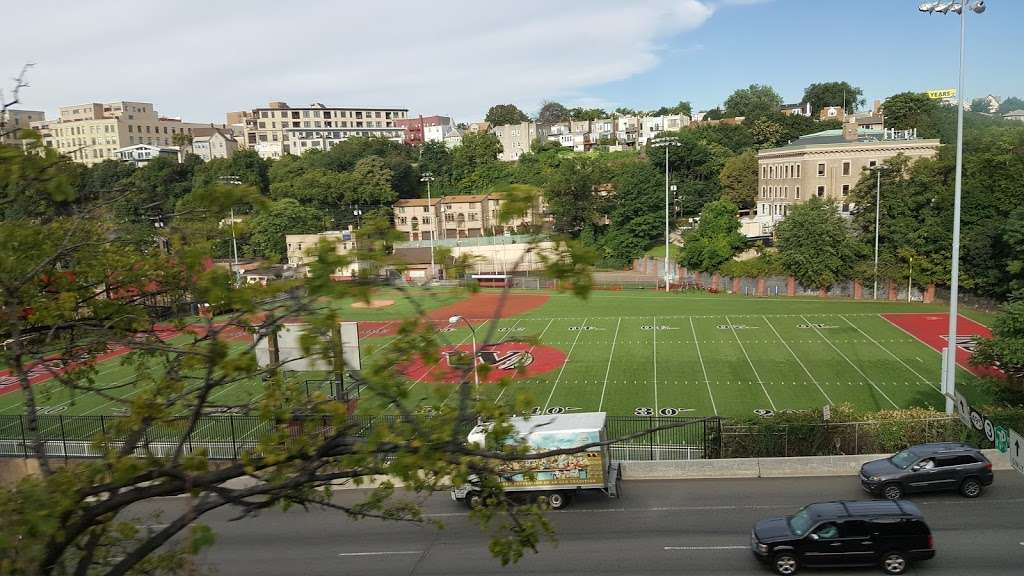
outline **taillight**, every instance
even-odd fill
[[[929,534],[928,539],[928,548],[933,550],[934,546],[934,539],[933,535]]]
[[[989,471],[993,470],[992,469],[992,464],[991,462],[987,462],[985,465],[985,469]]]

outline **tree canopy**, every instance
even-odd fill
[[[757,195],[758,179],[758,163],[756,154],[750,149],[726,160],[719,175],[722,192],[722,198],[728,200],[740,207],[749,208],[753,206]]]
[[[772,87],[767,85],[752,84],[748,87],[736,90],[726,100],[724,104],[726,116],[745,117],[753,120],[777,112],[783,103],[782,99]]]
[[[845,110],[849,113],[855,112],[859,106],[863,106],[865,102],[862,96],[863,92],[861,88],[856,87],[845,81],[830,81],[832,82],[812,83],[805,89],[802,102],[811,104],[812,113],[816,114],[820,110],[832,106],[845,106]]]
[[[486,114],[485,119],[492,126],[499,126],[511,124],[516,124],[530,120],[528,115],[523,112],[513,104],[498,104],[491,107]]]
[[[558,102],[550,101],[545,101],[538,113],[537,119],[538,123],[548,125],[564,122],[570,120],[570,110]]]
[[[782,267],[803,285],[812,288],[827,288],[839,282],[850,278],[861,254],[860,247],[849,234],[847,221],[840,215],[836,203],[814,197],[804,203],[793,205],[789,214],[776,226],[776,238]]]
[[[744,246],[746,239],[740,232],[740,223],[737,217],[738,207],[731,201],[723,199],[706,204],[701,213],[698,225],[686,235],[679,259],[679,263],[692,270],[715,272],[727,262]]]

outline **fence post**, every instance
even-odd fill
[[[654,440],[653,433],[648,432],[649,444],[649,459],[653,461],[654,459]],[[648,429],[652,429],[654,425],[653,420],[653,416],[649,416],[649,422]]]
[[[788,458],[788,438],[789,424],[785,425],[784,446],[784,456]]]
[[[65,462],[67,462],[68,457],[67,452],[67,447],[64,420],[64,415],[58,415],[59,420],[60,424],[61,434],[62,443]]]
[[[24,416],[19,416],[19,426],[21,434],[23,450],[24,457],[27,458],[28,454],[27,440],[25,434]]]
[[[237,460],[237,447],[236,440],[235,427],[233,418],[233,414],[229,414],[229,421],[231,430],[232,446],[233,460]]]
[[[854,454],[860,454],[859,447],[859,429],[860,423],[854,423],[855,429],[855,443]]]
[[[101,433],[104,438],[105,441],[106,439],[105,422],[105,417],[102,415],[100,415],[101,431]]]

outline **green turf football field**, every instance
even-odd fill
[[[747,416],[758,410],[806,409],[847,402],[867,411],[913,406],[941,407],[939,353],[885,320],[880,314],[898,312],[943,312],[944,306],[934,305],[804,298],[752,298],[726,295],[663,293],[639,289],[635,291],[596,291],[585,302],[567,294],[551,293],[547,304],[522,315],[499,320],[493,341],[510,342],[531,336],[565,354],[565,362],[542,374],[514,381],[509,387],[483,382],[479,394],[489,400],[504,401],[522,393],[530,396],[536,412],[604,410],[619,415],[700,415]],[[82,395],[73,398],[45,383],[37,385],[46,414],[116,415],[119,403]],[[435,371],[424,371],[407,382],[415,404],[428,411],[449,400],[453,385],[435,383]],[[99,365],[99,382],[127,384],[113,393],[127,399],[144,388],[127,385],[131,369],[115,358]],[[213,402],[230,404],[260,397],[260,382],[243,381],[217,392]],[[958,386],[974,403],[986,400],[986,392],[968,371],[958,370]],[[409,310],[405,307],[356,312],[358,320],[395,321]],[[22,410],[20,392],[0,395],[0,414],[19,414]],[[452,345],[469,345],[471,333],[464,325],[441,334]],[[364,361],[373,361],[373,350],[387,345],[392,336],[364,338]],[[495,320],[475,318],[477,335],[482,338]],[[430,302],[431,308],[457,300],[446,295]],[[364,406],[373,406],[373,398],[363,398]],[[297,378],[320,378],[320,374],[301,375]]]

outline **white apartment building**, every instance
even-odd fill
[[[516,161],[524,154],[529,152],[533,142],[547,135],[548,127],[542,127],[535,123],[526,121],[521,123],[492,127],[491,132],[497,136],[502,146],[502,151],[497,158],[503,161]]]
[[[351,225],[347,229],[338,231],[327,231],[314,234],[286,234],[286,245],[287,267],[307,275],[306,266],[316,260],[316,251],[320,241],[327,241],[334,244],[336,253],[340,255],[349,253],[356,250],[356,231]],[[359,263],[354,261],[342,268],[337,269],[331,278],[338,279],[346,279],[357,275],[360,268]]]
[[[133,165],[137,168],[145,166],[152,160],[159,157],[164,157],[169,158],[177,162],[181,160],[181,152],[179,148],[175,147],[163,147],[144,144],[137,144],[137,145],[121,148],[116,151],[117,159]]]
[[[238,149],[238,142],[229,130],[214,128],[200,128],[193,130],[192,153],[207,161],[217,158],[230,158]]]
[[[19,131],[31,129],[33,123],[42,122],[45,118],[45,114],[41,111],[8,109],[0,113],[0,143],[22,141]]]
[[[285,154],[299,155],[310,148],[328,149],[338,142],[355,137],[379,137],[402,143],[405,131],[396,125],[396,121],[407,118],[409,110],[402,108],[329,107],[317,102],[305,107],[292,108],[286,102],[271,102],[266,108],[255,108],[246,120],[245,142],[247,146],[256,150],[262,158],[275,158]]]
[[[678,131],[690,124],[690,117],[683,114],[674,114],[676,115],[653,116],[648,116],[640,117],[640,128],[637,138],[637,145],[641,146],[645,146],[649,140],[654,138],[660,133]]]
[[[33,126],[43,134],[45,143],[75,161],[89,165],[112,159],[119,159],[118,150],[140,144],[158,147],[168,147],[175,144],[174,138],[177,133],[191,135],[196,128],[210,128],[211,124],[183,122],[180,118],[160,117],[151,103],[122,101],[104,103],[91,103],[59,108],[59,119],[36,122]]]

